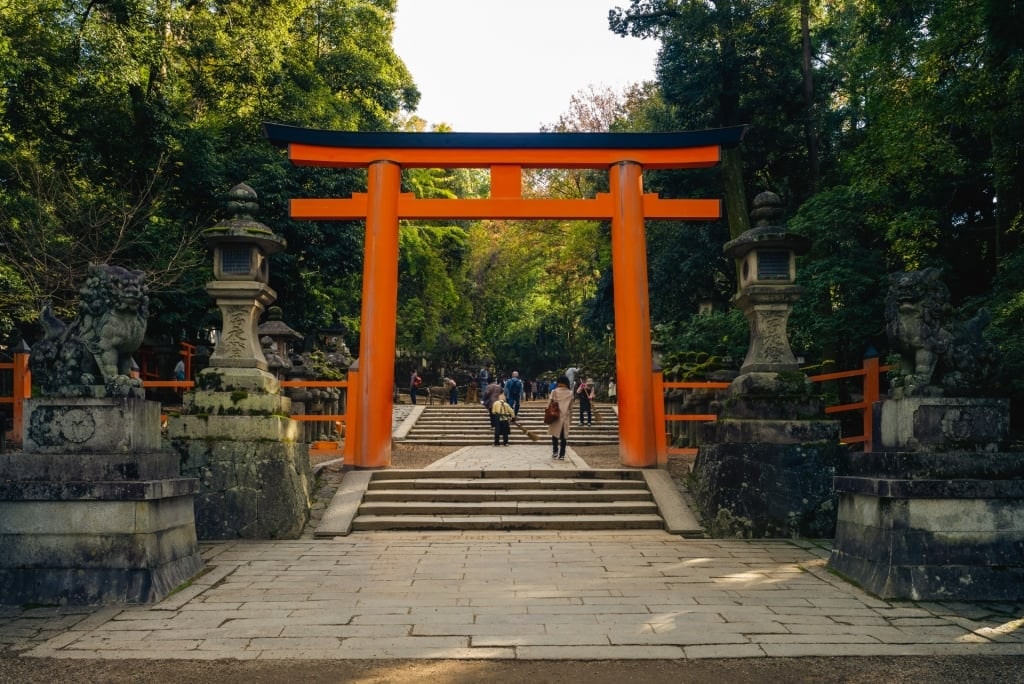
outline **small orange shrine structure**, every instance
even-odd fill
[[[611,220],[611,236],[621,464],[649,468],[659,463],[656,434],[661,429],[654,390],[649,309],[645,219],[710,221],[721,217],[720,199],[663,199],[642,189],[642,170],[710,167],[720,162],[721,147],[738,144],[746,127],[672,133],[361,133],[328,131],[264,123],[265,136],[274,144],[286,147],[290,161],[299,166],[367,169],[367,191],[347,198],[295,198],[290,201],[290,217],[308,220],[365,220],[359,373],[351,396],[347,438],[354,439],[354,467],[362,468],[387,467],[391,461],[392,397],[396,327],[400,219],[540,219]],[[491,180],[489,199],[421,199],[400,190],[400,170],[414,168],[489,168]],[[610,191],[589,199],[527,199],[522,196],[523,169],[547,168],[608,170]]]

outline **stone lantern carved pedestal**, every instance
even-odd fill
[[[196,504],[196,527],[200,539],[261,538],[298,538],[308,517],[312,479],[307,446],[299,440],[298,424],[290,418],[291,401],[280,392],[280,382],[270,371],[257,334],[260,315],[277,297],[269,285],[268,255],[283,248],[283,240],[251,216],[257,210],[255,191],[242,183],[230,191],[228,207],[234,216],[205,231],[203,236],[213,251],[215,280],[206,286],[222,313],[222,330],[209,366],[198,375],[195,390],[184,397],[182,416],[169,420],[168,432],[172,445],[180,455],[182,473],[200,480]]]
[[[0,604],[69,604],[146,603],[159,601],[202,569],[194,521],[193,498],[198,482],[179,475],[177,454],[160,446],[160,403],[143,399],[137,382],[127,374],[131,355],[138,348],[145,330],[148,301],[141,274],[113,266],[91,266],[90,278],[83,288],[79,317],[66,326],[44,309],[43,323],[48,335],[33,348],[30,367],[41,395],[25,401],[24,451],[0,453]]]
[[[932,269],[893,276],[887,304],[887,326],[893,347],[905,358],[891,384],[890,398],[873,406],[874,442],[866,452],[845,455],[835,485],[838,497],[838,525],[828,566],[881,598],[923,600],[1019,600],[1024,598],[1024,454],[1005,450],[1009,434],[1009,402],[1003,399],[980,396],[948,396],[969,390],[963,379],[972,378],[978,388],[986,388],[997,373],[994,348],[982,340],[979,327],[972,322],[957,331],[940,316],[927,315],[930,328],[916,323],[923,311],[948,311],[948,293]],[[945,352],[956,349],[955,358]],[[916,331],[908,340],[907,331]]]
[[[835,527],[835,500],[831,484],[840,450],[838,422],[826,419],[823,404],[798,366],[789,344],[786,327],[793,303],[799,300],[802,288],[794,284],[796,253],[807,250],[806,239],[790,234],[775,223],[781,213],[779,198],[772,193],[762,193],[755,199],[752,217],[756,226],[725,246],[726,253],[741,261],[740,291],[733,300],[744,313],[750,326],[750,345],[738,377],[732,381],[726,400],[722,403],[717,422],[702,425],[703,438],[693,469],[694,495],[699,508],[714,536],[775,537],[830,537]]]

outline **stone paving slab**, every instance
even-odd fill
[[[455,530],[423,532],[362,532],[322,539],[203,543],[200,548],[208,569],[188,586],[153,606],[105,607],[0,607],[0,652],[32,658],[147,660],[413,659],[504,660],[569,660],[754,658],[836,656],[1024,655],[1024,602],[890,602],[875,598],[828,572],[829,541],[691,539],[659,530],[529,531]],[[587,467],[570,449],[566,462],[551,459],[546,445],[515,445],[507,448],[467,447],[434,464],[439,472],[473,469],[573,470]],[[330,523],[344,529],[360,484],[353,477],[340,520]]]
[[[702,537],[704,532],[702,526],[686,504],[668,472],[663,470],[643,470],[642,474],[664,520],[666,531],[686,537]]]
[[[0,650],[29,657],[123,659],[389,659],[675,659],[833,656],[1024,655],[1024,603],[887,602],[870,596],[825,570],[829,544],[798,540],[755,540],[687,539],[658,530],[570,532],[366,532],[329,540],[226,542],[202,545],[209,571],[186,589],[153,606],[62,609],[58,607],[0,608]]]
[[[371,471],[351,471],[343,478],[340,486],[320,521],[314,534],[318,537],[347,536],[351,532],[354,519],[372,476]]]

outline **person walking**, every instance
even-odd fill
[[[409,384],[409,393],[411,402],[414,406],[417,402],[417,391],[422,381],[417,371],[414,368],[411,373]]]
[[[611,403],[616,403],[617,389],[615,379],[611,378],[608,384],[608,396]]]
[[[580,369],[576,367],[570,367],[565,371],[565,376],[569,381],[569,387],[572,391],[576,391],[578,387],[578,383],[577,381],[580,373]]]
[[[591,426],[593,420],[592,407],[592,403],[595,397],[592,378],[581,382],[576,390],[576,395],[579,400],[579,420],[581,426],[586,425]]]
[[[477,376],[477,380],[480,392],[481,402],[483,402],[490,376],[486,367],[481,367]]]
[[[501,393],[492,406],[491,413],[494,418],[492,422],[494,426],[494,446],[509,446],[510,423],[515,417],[513,408],[506,400],[504,393]]]
[[[512,406],[516,418],[519,412],[524,391],[524,386],[522,380],[520,379],[518,371],[512,371],[512,377],[506,381],[504,391],[509,404]]]
[[[449,405],[457,405],[458,395],[458,388],[457,383],[454,378],[446,378],[446,383],[449,393]]]
[[[482,403],[486,409],[491,427],[495,429],[495,416],[492,412],[493,406],[497,400],[503,393],[501,386],[496,381],[492,380],[492,382],[485,387],[482,398]]]
[[[552,457],[564,461],[567,445],[567,441],[572,421],[572,415],[571,411],[574,398],[569,379],[564,375],[556,379],[556,385],[549,395],[549,402],[557,403],[560,414],[558,420],[548,425],[549,434],[552,444]]]

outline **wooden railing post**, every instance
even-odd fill
[[[357,414],[360,409],[358,399],[360,395],[359,391],[360,381],[359,361],[357,358],[348,370],[347,377],[345,417],[343,454],[344,464],[350,466],[355,464],[356,454],[356,440],[353,434],[359,424]]]
[[[196,346],[182,340],[179,344],[179,356],[181,356],[185,366],[185,379],[189,380],[193,378],[192,369],[192,358],[196,352]]]
[[[863,367],[865,373],[863,381],[863,391],[865,407],[863,413],[863,433],[865,440],[863,447],[865,452],[873,450],[873,405],[880,399],[880,365],[878,356],[864,358]]]
[[[656,464],[659,468],[667,468],[668,454],[668,448],[663,377],[663,371],[657,370],[652,373],[652,407],[654,412]]]
[[[29,370],[29,357],[30,353],[27,349],[23,350],[18,349],[13,356],[13,423],[12,427],[13,435],[11,442],[21,444],[23,437],[24,413],[24,401],[31,397],[31,374]]]

